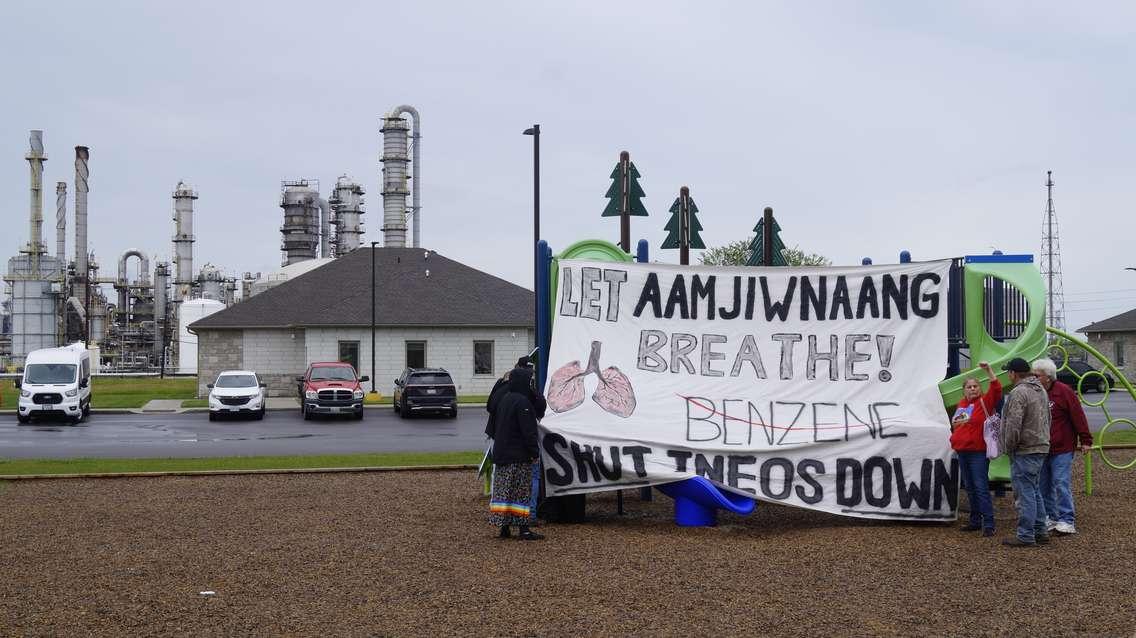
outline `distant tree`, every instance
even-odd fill
[[[703,252],[700,258],[700,263],[704,265],[727,266],[740,266],[745,265],[749,257],[750,239],[743,239],[721,246],[711,248]]]
[[[725,245],[711,248],[702,253],[699,261],[704,265],[737,266],[747,265],[752,253],[750,248],[753,242],[753,238],[748,238],[729,243]],[[831,260],[821,255],[813,253],[807,253],[799,247],[785,248],[781,253],[789,266],[826,266],[831,265]]]

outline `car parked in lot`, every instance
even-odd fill
[[[1083,377],[1090,372],[1094,373],[1086,379],[1082,385],[1082,391],[1087,392],[1093,391],[1103,392],[1114,386],[1115,382],[1113,377],[1094,368],[1086,362],[1069,360],[1067,366],[1058,371],[1057,376],[1058,380],[1076,390],[1079,382],[1079,377]]]
[[[353,366],[342,362],[321,362],[310,364],[304,376],[297,378],[300,405],[304,418],[309,419],[318,414],[332,415],[349,414],[360,421],[364,416],[362,383],[369,380],[368,376],[358,377]]]
[[[209,420],[213,421],[223,415],[240,415],[251,416],[258,420],[263,419],[266,411],[266,384],[260,382],[255,372],[237,370],[221,372],[214,383],[208,385]]]
[[[406,418],[417,412],[444,412],[452,418],[457,417],[457,398],[456,387],[450,374],[443,368],[407,368],[395,381],[393,400],[394,409],[402,418]]]

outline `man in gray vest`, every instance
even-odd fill
[[[1001,449],[1010,457],[1012,486],[1015,493],[1015,503],[1019,516],[1016,537],[1003,540],[1003,545],[1014,547],[1032,547],[1049,542],[1046,524],[1046,512],[1039,484],[1041,472],[1049,451],[1050,433],[1050,413],[1048,396],[1045,389],[1031,371],[1031,366],[1023,358],[1013,358],[1004,367],[1013,386],[1005,401],[1001,429]]]

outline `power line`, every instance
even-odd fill
[[[1078,296],[1098,294],[1106,294],[1120,292],[1136,292],[1136,288],[1124,288],[1120,289],[1076,292],[1065,293],[1066,296]]]

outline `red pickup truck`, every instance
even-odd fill
[[[357,377],[356,372],[350,364],[338,362],[311,363],[303,377],[297,377],[299,398],[303,417],[310,420],[315,414],[352,414],[356,420],[362,420],[364,415],[363,403],[364,391],[361,384],[369,380],[368,376]]]

